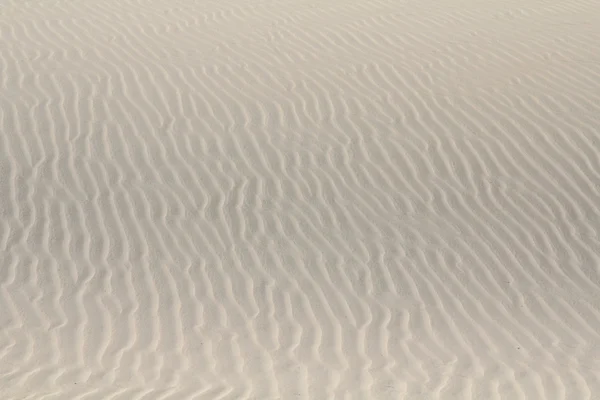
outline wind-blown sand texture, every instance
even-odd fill
[[[600,2],[593,0],[414,0],[280,0],[1,0],[0,13],[0,399],[82,400],[467,399],[599,399],[600,386]]]

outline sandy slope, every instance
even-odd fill
[[[279,0],[1,0],[0,13],[0,399],[172,399],[360,399],[598,399],[600,391],[600,3],[590,0],[409,0]]]

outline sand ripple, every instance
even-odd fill
[[[0,398],[33,400],[202,399],[593,399],[600,391],[600,74],[600,6],[597,1],[363,1],[4,0],[0,14]]]

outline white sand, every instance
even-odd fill
[[[596,0],[372,0],[0,0],[0,399],[88,400],[463,399],[600,399],[600,3]]]

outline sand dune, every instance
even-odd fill
[[[0,10],[0,399],[160,400],[391,399],[596,399],[600,389],[600,2],[588,0],[427,1],[58,0],[2,0]]]

